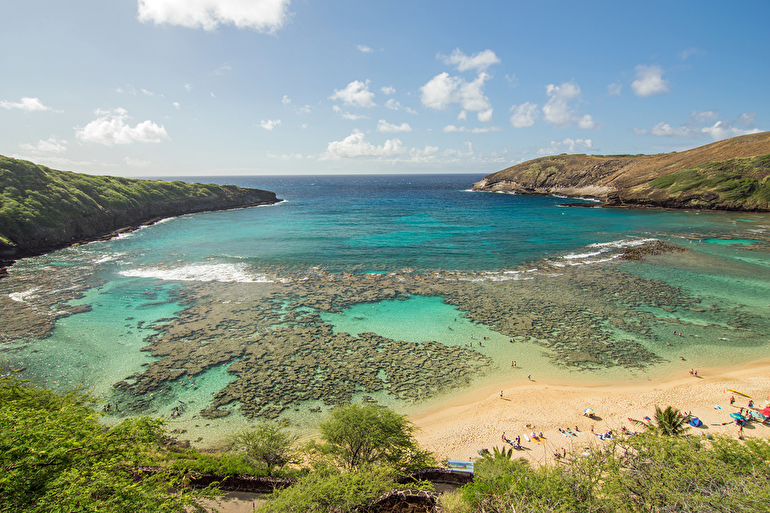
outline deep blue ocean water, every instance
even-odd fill
[[[252,177],[192,177],[186,181],[228,183],[274,191],[284,202],[271,206],[180,216],[108,241],[96,242],[19,262],[0,284],[0,292],[20,302],[42,292],[16,278],[32,272],[55,276],[60,266],[75,267],[95,283],[76,304],[90,304],[93,310],[58,320],[52,336],[42,340],[4,341],[2,358],[26,367],[28,375],[62,386],[82,385],[107,398],[114,384],[154,359],[140,350],[155,321],[174,317],[184,308],[166,296],[176,285],[216,280],[221,282],[268,281],[283,274],[302,273],[315,268],[331,272],[454,271],[477,273],[532,269],[547,261],[559,266],[589,266],[605,259],[604,249],[651,238],[666,240],[693,250],[687,260],[648,264],[624,264],[624,270],[671,284],[723,305],[736,304],[752,315],[767,316],[770,311],[770,257],[767,250],[751,250],[766,242],[770,227],[770,216],[762,214],[568,207],[562,204],[581,201],[554,197],[471,192],[472,183],[484,177],[476,174]],[[356,305],[345,315],[323,314],[340,331],[356,332],[371,331],[397,340],[434,340],[447,335],[446,324],[462,314],[437,298],[418,298],[379,306]],[[737,349],[734,339],[721,348],[718,333],[700,348],[692,346],[687,358],[699,364],[738,363],[770,356],[767,347],[757,347],[755,332],[750,347]],[[468,336],[489,337],[489,357],[510,361],[507,338],[461,319],[448,343],[465,343]],[[198,377],[195,389],[184,388],[177,397],[204,404],[232,378],[222,366]],[[534,369],[546,376],[550,366],[534,346],[520,349],[519,362],[530,358]],[[673,360],[679,358],[662,347],[662,355]],[[682,320],[702,324],[701,318]],[[160,404],[156,413],[167,413]],[[499,337],[500,351],[493,347]]]

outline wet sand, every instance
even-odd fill
[[[599,447],[606,443],[592,433],[604,433],[611,430],[619,434],[622,425],[633,431],[643,429],[627,420],[654,416],[655,405],[665,408],[670,405],[699,417],[703,422],[703,427],[690,429],[688,433],[695,435],[718,433],[738,438],[740,428],[731,422],[730,414],[748,406],[748,398],[724,391],[729,388],[751,395],[758,410],[764,408],[770,392],[770,359],[735,367],[698,369],[698,377],[690,376],[688,366],[681,374],[663,380],[592,384],[580,384],[521,379],[476,391],[446,402],[435,408],[412,415],[410,419],[420,429],[416,437],[422,448],[432,451],[438,459],[476,460],[480,449],[507,446],[502,440],[502,433],[512,440],[520,436],[524,450],[516,451],[517,455],[539,463],[553,462],[556,451],[583,452],[586,447]],[[744,438],[770,436],[770,427],[753,422],[744,428]],[[533,432],[545,434],[546,443],[526,442],[524,435]],[[564,437],[558,429],[577,428],[582,432],[575,437]],[[582,415],[585,408],[595,409],[597,420],[592,420]],[[730,396],[735,395],[735,405],[730,405]]]

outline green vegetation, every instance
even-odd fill
[[[150,204],[161,201],[219,196],[224,199],[235,194],[241,188],[211,184],[186,183],[179,181],[141,180],[107,176],[93,176],[71,172],[54,170],[25,161],[0,156],[0,243],[10,247],[18,245],[41,228],[50,229],[59,227],[68,219],[82,219],[92,223],[96,216],[103,216],[115,211],[138,209]]]
[[[711,162],[665,175],[649,182],[650,187],[658,189],[668,189],[672,196],[678,197],[684,194],[693,197],[701,197],[707,202],[738,205],[767,209],[770,205],[770,187],[767,187],[770,176],[770,155],[757,156],[759,157],[732,159],[720,162]]]
[[[679,436],[685,433],[689,428],[690,415],[682,415],[678,409],[668,406],[663,410],[658,406],[656,406],[653,422],[647,423],[637,420],[633,420],[634,423],[643,427],[650,433],[663,436]]]
[[[291,463],[298,463],[294,446],[298,437],[287,432],[281,425],[263,422],[249,429],[240,432],[232,437],[232,450],[243,453],[251,464],[258,469],[264,470],[267,476],[274,476],[274,470],[278,470]]]
[[[339,466],[350,471],[377,464],[385,464],[400,471],[409,471],[429,466],[433,461],[429,453],[419,448],[413,436],[415,428],[405,417],[379,405],[369,405],[363,406],[352,404],[336,408],[332,411],[331,418],[319,426],[325,443],[315,444],[313,448],[322,454],[332,457]]]
[[[195,470],[224,474],[245,473],[298,475],[296,485],[275,492],[259,512],[341,512],[366,511],[366,504],[394,488],[431,489],[430,483],[395,484],[393,478],[406,469],[435,464],[415,443],[412,423],[383,407],[350,405],[338,408],[322,426],[322,441],[309,443],[303,458],[313,468],[300,468],[296,439],[279,424],[260,424],[233,436],[233,452],[213,455],[176,447],[163,434],[162,421],[145,417],[123,421],[114,427],[101,426],[92,398],[76,391],[61,395],[8,374],[0,376],[0,511],[7,512],[156,512],[204,511],[197,501],[214,495],[217,490],[193,491],[188,486]],[[493,448],[476,461],[474,481],[439,499],[444,513],[561,511],[565,512],[770,511],[770,443],[764,439],[735,440],[724,437],[683,436],[683,418],[674,407],[656,408],[655,418],[642,433],[609,441],[603,447],[555,459],[552,465],[534,465],[523,459],[514,459],[514,450]],[[157,472],[143,472],[144,465],[157,465]]]
[[[163,430],[161,421],[144,417],[126,420],[109,429],[98,423],[100,415],[93,409],[94,403],[91,398],[76,391],[61,395],[12,376],[0,376],[0,510],[7,512],[66,512],[89,511],[118,512],[132,511],[172,512],[201,510],[195,502],[199,498],[212,495],[215,490],[191,491],[185,487],[185,475],[169,472],[145,473],[138,469],[152,454],[162,453]]]

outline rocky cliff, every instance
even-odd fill
[[[560,155],[535,159],[489,175],[473,185],[473,190],[510,192],[525,194],[555,194],[573,197],[588,197],[598,199],[612,206],[643,206],[654,207],[770,211],[770,131],[728,139],[686,151],[655,155],[619,156]]]
[[[190,213],[272,204],[279,201],[273,192],[227,185],[187,183],[179,181],[142,180],[105,176],[94,176],[51,169],[25,161],[0,156],[0,260],[7,261],[17,258],[38,254],[81,242],[95,240],[126,229],[131,229],[158,219]]]

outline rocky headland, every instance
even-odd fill
[[[548,194],[597,199],[609,206],[649,207],[749,211],[770,211],[770,131],[728,139],[686,151],[654,155],[560,155],[544,157],[528,161],[489,175],[473,185],[473,190],[524,194]]]
[[[55,170],[26,161],[0,156],[0,265],[11,263],[14,259],[41,254],[75,244],[103,238],[166,218],[185,214],[272,204],[280,201],[273,192],[227,185],[188,183],[178,181],[144,180],[107,176],[97,176]]]

